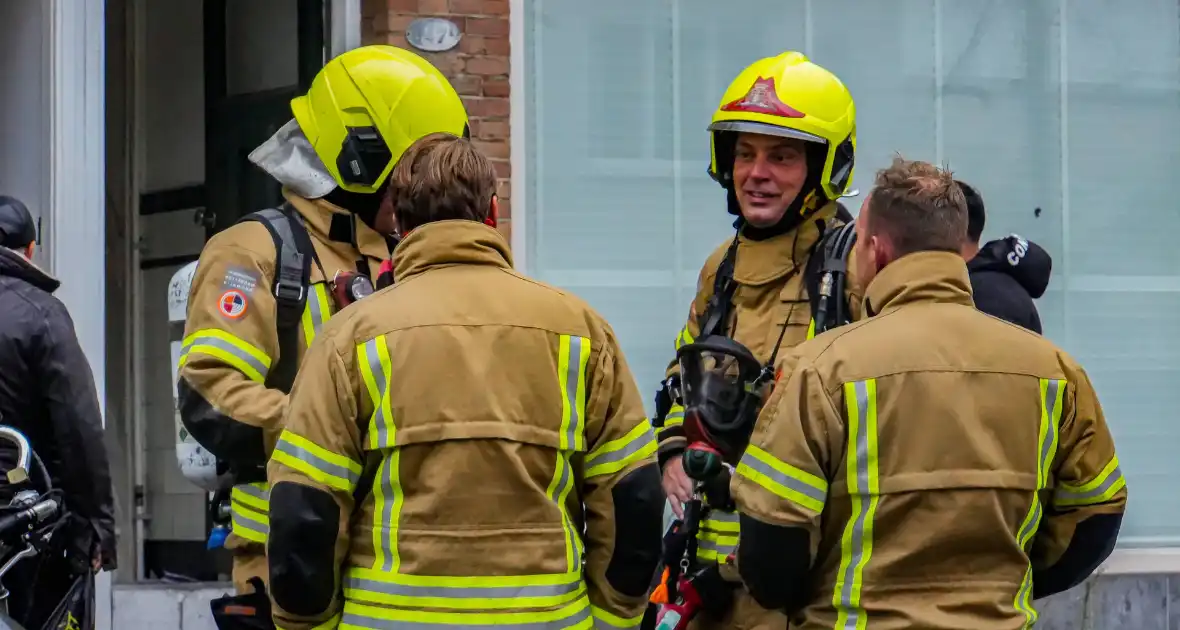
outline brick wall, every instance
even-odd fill
[[[465,102],[471,122],[472,137],[476,144],[494,163],[499,177],[500,219],[501,231],[511,240],[511,179],[509,128],[509,0],[362,0],[362,40],[364,44],[385,43],[413,50],[428,59],[448,77]],[[414,49],[405,41],[405,29],[413,19],[425,16],[445,17],[458,24],[463,37],[455,49],[441,53],[428,53]]]

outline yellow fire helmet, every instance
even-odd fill
[[[734,150],[737,134],[743,132],[796,138],[822,146],[822,151],[808,151],[809,181],[792,207],[802,214],[815,210],[828,201],[837,199],[847,190],[852,180],[856,142],[855,105],[849,90],[834,74],[812,62],[803,53],[788,51],[777,56],[760,59],[744,69],[726,90],[709,126],[711,151],[710,175],[726,189],[733,187]],[[737,214],[732,203],[730,212]]]
[[[445,76],[426,60],[411,51],[387,45],[369,45],[345,52],[329,61],[314,78],[307,94],[293,99],[291,105],[295,119],[326,168],[342,189],[357,193],[374,193],[380,189],[399,158],[414,141],[430,133],[442,132],[469,137],[468,117],[460,97]]]

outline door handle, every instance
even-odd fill
[[[193,218],[195,224],[199,225],[206,228],[213,228],[216,223],[216,212],[203,207],[195,210]]]

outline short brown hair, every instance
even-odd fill
[[[866,227],[869,234],[885,233],[893,244],[898,257],[921,251],[936,251],[959,252],[967,231],[967,211],[965,197],[949,170],[941,169],[927,162],[905,159],[897,155],[889,167],[879,170],[868,200],[869,218]]]
[[[469,140],[444,133],[434,133],[423,137],[411,145],[401,157],[391,173],[388,194],[402,234],[430,222],[453,219],[464,219],[481,222],[488,218],[492,199],[496,192],[496,174],[490,161],[476,149]]]

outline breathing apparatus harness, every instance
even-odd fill
[[[688,444],[681,459],[686,473],[693,482],[693,496],[685,506],[683,519],[674,523],[665,538],[664,568],[657,588],[659,604],[654,611],[652,628],[684,628],[704,604],[696,581],[717,579],[703,575],[710,567],[693,569],[701,520],[709,508],[733,510],[732,500],[728,493],[728,479],[746,447],[763,402],[764,388],[775,379],[774,365],[791,316],[784,321],[769,359],[762,364],[747,347],[731,338],[726,332],[733,308],[733,297],[738,284],[733,276],[739,239],[744,222],[740,216],[735,223],[736,233],[719,266],[713,285],[713,293],[705,308],[699,337],[676,350],[680,373],[666,381],[657,396],[657,427],[662,427],[669,408],[676,403],[684,408],[684,428]],[[845,298],[848,256],[856,238],[853,221],[831,228],[820,222],[821,237],[812,249],[803,273],[810,301],[815,335],[850,322],[850,313]]]
[[[303,218],[288,201],[278,207],[257,211],[241,217],[236,223],[260,222],[271,236],[276,253],[272,283],[276,309],[276,330],[280,356],[266,377],[266,387],[290,394],[298,367],[298,351],[302,318],[309,295],[313,262],[324,278],[328,277],[313,244]],[[229,474],[232,481],[212,494],[207,506],[207,514],[214,527],[206,544],[209,549],[221,547],[231,528],[231,493],[234,485],[266,481],[265,468],[237,469],[224,460],[217,460],[218,475]],[[368,264],[363,257],[356,261],[356,271],[340,270],[330,279],[331,295],[338,311],[393,283],[391,260],[383,261],[376,284],[369,278]],[[330,241],[346,242],[359,249],[355,223],[359,218],[350,214],[332,214],[329,232]]]

